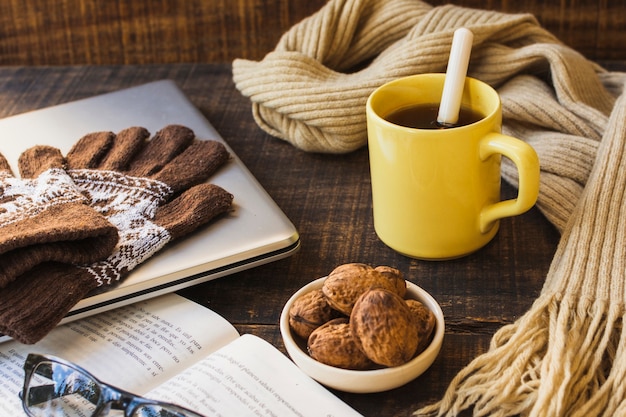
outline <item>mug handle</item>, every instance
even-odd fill
[[[484,207],[479,219],[481,233],[486,233],[495,221],[502,218],[519,215],[529,210],[536,202],[539,190],[539,177],[540,169],[538,156],[533,148],[526,143],[518,139],[495,132],[487,134],[481,141],[480,148],[480,160],[485,160],[492,155],[501,154],[510,159],[517,167],[519,175],[518,198],[498,202]]]

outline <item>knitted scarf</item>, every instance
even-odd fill
[[[280,40],[275,50],[258,62],[238,59],[232,63],[235,86],[252,101],[254,119],[263,130],[303,150],[313,152],[346,153],[366,145],[365,101],[374,88],[395,78],[424,72],[445,72],[453,31],[463,26],[475,33],[469,75],[487,82],[499,91],[503,104],[503,132],[526,141],[536,149],[541,162],[541,186],[537,206],[561,233],[561,239],[540,295],[525,315],[496,332],[488,349],[459,372],[440,401],[416,411],[416,415],[457,415],[461,410],[472,409],[475,415],[585,416],[626,414],[626,328],[626,216],[621,216],[626,199],[626,73],[607,72],[558,40],[528,14],[508,14],[450,6],[433,7],[418,0],[330,0],[321,10],[292,27]],[[503,178],[517,186],[515,166],[503,159]]]

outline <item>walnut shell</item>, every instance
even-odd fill
[[[355,304],[350,317],[350,326],[352,333],[361,349],[369,359],[378,364],[392,367],[404,364],[414,357],[419,342],[417,326],[415,317],[404,300],[392,291],[377,288],[368,291],[361,295]]]
[[[370,359],[360,350],[351,334],[349,322],[347,318],[339,318],[329,321],[312,332],[308,340],[308,351],[310,356],[314,359],[322,363],[332,366],[346,369],[361,370],[368,369],[374,365]]]
[[[368,265],[359,263],[350,263],[339,266],[332,271],[325,280],[322,289],[331,307],[349,316],[356,301],[363,293],[372,288],[383,288],[396,293],[402,298],[406,290],[406,282],[401,278],[402,285],[398,284],[397,276],[390,280],[390,273],[378,271]]]
[[[402,272],[395,268],[388,266],[378,266],[374,268],[374,269],[392,281],[396,288],[396,292],[400,297],[405,298],[407,289],[406,282],[402,273]]]
[[[406,303],[416,319],[419,341],[417,351],[416,353],[420,353],[427,347],[430,342],[430,339],[436,324],[436,318],[433,312],[422,303],[419,301],[412,299],[406,299]]]
[[[291,330],[299,336],[306,340],[315,329],[337,316],[337,314],[328,303],[321,289],[305,293],[296,299],[289,310],[289,322]]]

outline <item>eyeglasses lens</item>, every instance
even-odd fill
[[[78,416],[91,417],[101,394],[99,384],[91,378],[78,370],[63,364],[47,361],[38,364],[34,370],[25,394],[25,404],[34,417]]]
[[[188,414],[181,413],[166,406],[152,405],[147,405],[145,406],[141,406],[135,410],[132,417],[186,417]]]
[[[100,383],[80,370],[64,364],[53,361],[42,361],[35,366],[24,395],[24,404],[32,417],[93,417],[102,394]],[[140,404],[132,411],[132,417],[192,417],[200,415],[189,412],[185,412],[173,405],[148,403],[150,404]],[[124,411],[110,408],[111,404],[105,404],[106,415],[110,417],[125,415]]]

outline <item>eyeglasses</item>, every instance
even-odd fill
[[[24,410],[29,417],[42,417],[75,416],[94,417],[110,415],[122,416],[121,412],[114,414],[108,414],[112,410],[123,410],[123,417],[204,417],[194,412],[173,404],[165,403],[140,397],[102,382],[81,367],[59,358],[52,356],[33,354],[29,354],[24,364],[25,376],[23,390],[20,394]]]

